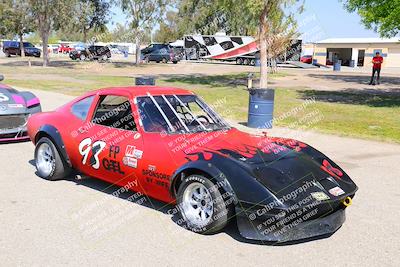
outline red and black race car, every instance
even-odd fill
[[[345,219],[345,210],[351,203],[357,187],[345,172],[324,154],[304,143],[294,140],[245,133],[231,127],[208,105],[192,92],[183,89],[149,86],[108,88],[87,93],[54,111],[33,115],[28,122],[28,133],[35,146],[35,158],[38,175],[49,180],[62,179],[73,171],[107,181],[165,202],[176,203],[176,210],[190,230],[201,233],[214,233],[224,228],[230,220],[236,221],[241,235],[248,239],[276,242],[285,242],[332,234],[342,225]]]

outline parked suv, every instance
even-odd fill
[[[154,43],[152,44],[151,44],[145,48],[141,50],[141,54],[144,55],[146,55],[154,52],[161,49],[169,49],[172,47],[168,44],[160,44]]]
[[[6,56],[9,57],[12,55],[21,55],[20,42],[16,41],[4,41],[3,44],[3,51]],[[32,44],[28,42],[23,42],[25,56],[29,56],[40,57],[41,55],[41,50],[37,48]]]
[[[142,56],[143,60],[148,63],[149,62],[154,61],[158,63],[160,62],[164,63],[168,63],[170,61],[176,64],[180,61],[182,57],[181,57],[180,53],[178,53],[172,48],[163,48],[161,49],[155,50],[147,54],[143,55]]]
[[[82,60],[88,60],[86,59],[93,60],[91,59],[96,60],[100,59],[105,61],[106,60],[111,57],[111,52],[108,46],[104,46],[92,45],[85,49],[72,51],[69,53],[69,57],[73,60],[79,59]]]

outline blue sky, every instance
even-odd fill
[[[338,0],[305,0],[305,12],[297,18],[300,25],[300,31],[304,33],[309,33],[302,36],[303,40],[308,41],[317,41],[322,39],[331,38],[350,37],[354,38],[361,37],[379,37],[378,34],[371,30],[367,30],[360,22],[360,18],[357,13],[348,13],[343,7],[343,3]],[[123,24],[127,21],[125,16],[119,8],[114,7],[113,11],[114,15],[112,17],[112,23],[108,24],[112,29],[117,22]]]

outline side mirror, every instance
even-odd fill
[[[4,77],[1,73],[0,75],[0,81],[3,81],[4,79]]]

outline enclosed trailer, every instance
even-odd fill
[[[258,41],[254,38],[250,36],[237,36],[215,35],[186,35],[184,38],[184,46],[185,56],[187,60],[211,60],[234,61],[238,64],[242,65],[255,65],[256,61],[256,58],[259,58],[259,48]],[[302,40],[294,39],[288,49],[279,57],[279,62],[294,61],[300,61],[301,49]]]

